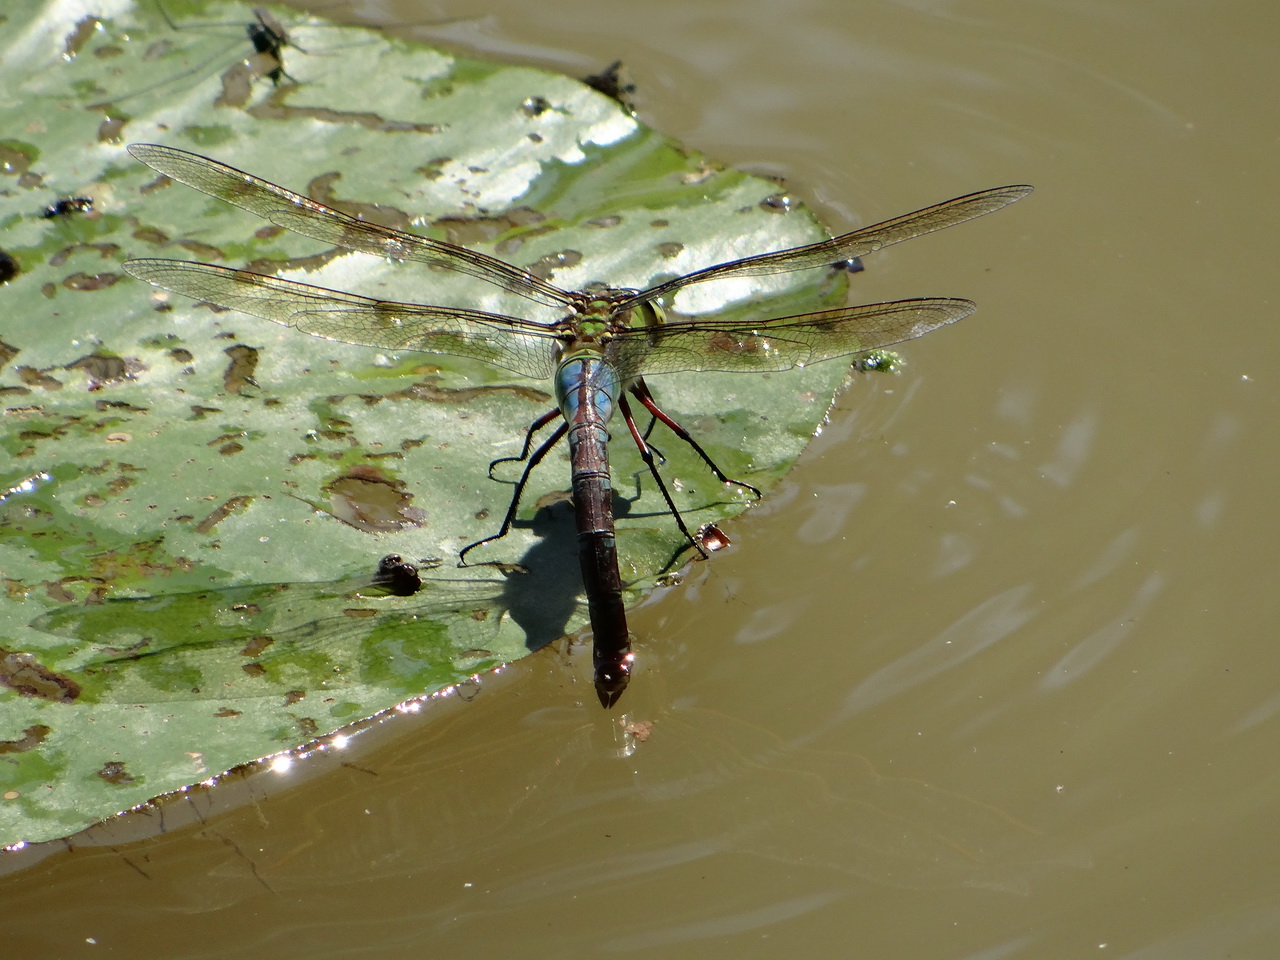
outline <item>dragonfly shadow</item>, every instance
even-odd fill
[[[334,697],[380,709],[485,671],[512,657],[495,647],[501,623],[500,581],[420,578],[413,569],[412,582],[400,590],[389,579],[360,576],[338,581],[269,583],[74,604],[49,611],[29,624],[36,630],[68,638],[70,643],[44,646],[40,657],[6,662],[5,669],[36,694],[95,703],[142,703],[215,699],[231,702],[271,697],[289,705],[309,695],[319,702]]]
[[[572,501],[566,497],[540,507],[532,518],[513,521],[512,528],[531,530],[537,540],[517,562],[524,571],[508,577],[502,593],[502,604],[511,620],[525,633],[527,649],[532,653],[560,639],[570,632],[570,622],[575,614],[585,610],[579,555],[579,547]],[[642,496],[638,488],[635,497],[628,498],[614,491],[613,511],[616,518],[649,516],[633,512],[633,506]],[[682,558],[687,558],[689,548],[685,545],[672,554],[664,571],[676,567]],[[666,512],[654,512],[653,517],[666,517]]]
[[[518,562],[524,571],[508,578],[502,594],[503,605],[512,621],[524,632],[526,647],[530,652],[538,650],[562,638],[569,630],[570,621],[582,606],[582,584],[578,560],[578,547],[571,502],[563,500],[539,508],[532,519],[514,521],[513,527],[531,530],[537,539]]]

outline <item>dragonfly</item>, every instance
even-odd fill
[[[663,304],[685,287],[714,280],[768,276],[844,264],[891,245],[992,213],[1032,192],[1030,185],[1008,185],[962,196],[830,239],[710,266],[641,290],[610,287],[570,292],[504,261],[464,247],[367,222],[213,159],[165,145],[131,144],[128,152],[161,174],[244,209],[280,227],[349,250],[466,274],[561,315],[552,323],[469,309],[382,300],[219,265],[151,258],[126,261],[122,268],[133,277],[179,294],[289,326],[319,338],[395,351],[417,351],[476,359],[533,379],[552,379],[556,406],[531,425],[520,458],[526,465],[499,533],[465,547],[460,556],[509,532],[528,475],[554,445],[567,436],[580,563],[593,642],[594,685],[602,706],[612,707],[627,687],[634,662],[618,563],[608,455],[609,423],[618,411],[683,535],[697,547],[660,475],[652,448],[636,423],[628,396],[692,447],[720,481],[760,492],[725,475],[692,436],[658,406],[645,381],[645,375],[688,371],[775,372],[851,355],[909,340],[966,317],[977,308],[969,299],[927,298],[849,306],[792,316],[750,321],[668,317]],[[533,435],[558,419],[559,425],[535,451]]]

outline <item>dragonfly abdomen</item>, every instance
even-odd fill
[[[560,409],[569,425],[568,438],[572,471],[572,490],[578,536],[580,564],[586,590],[592,632],[595,685],[601,704],[610,708],[627,686],[633,658],[622,597],[622,583],[618,566],[607,443],[609,438],[607,424],[616,402],[619,384],[615,371],[597,356],[588,354],[563,361],[555,378]]]

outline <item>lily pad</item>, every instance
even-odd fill
[[[552,406],[550,386],[472,361],[354,347],[310,338],[260,320],[161,296],[122,274],[124,259],[157,256],[239,265],[370,296],[513,313],[512,296],[471,278],[325,248],[153,174],[126,154],[126,143],[150,140],[206,154],[368,219],[471,246],[574,290],[597,283],[638,288],[724,260],[823,238],[822,228],[775,183],[727,169],[640,125],[622,105],[570,78],[534,69],[492,64],[280,13],[292,39],[278,84],[245,27],[175,30],[147,4],[15,1],[0,36],[0,255],[1,291],[0,565],[6,597],[0,614],[0,844],[63,837],[122,809],[318,737],[408,698],[439,691],[583,627],[566,460],[558,453],[539,469],[513,532],[478,558],[523,565],[530,572],[496,580],[488,570],[432,571],[422,595],[399,599],[362,592],[380,555],[455,558],[461,546],[494,532],[509,500],[511,474],[487,475],[491,459],[518,453],[527,425]],[[766,490],[790,467],[819,424],[847,368],[835,362],[779,375],[663,375],[651,383],[658,398],[730,475]],[[632,602],[688,557],[687,547],[634,450],[616,442],[613,463],[622,569]],[[845,302],[841,272],[818,272],[706,284],[682,292],[672,306],[683,314],[796,313]],[[666,477],[691,528],[733,516],[749,499],[717,482],[684,443],[658,433]],[[169,5],[176,22],[255,24],[253,11],[235,4]],[[520,315],[551,320],[535,305],[519,302]]]

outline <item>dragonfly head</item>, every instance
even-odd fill
[[[661,308],[646,301],[635,303],[637,290],[618,288],[602,288],[582,294],[575,308],[575,328],[582,339],[596,339],[611,332],[651,326],[662,324],[664,317]]]

